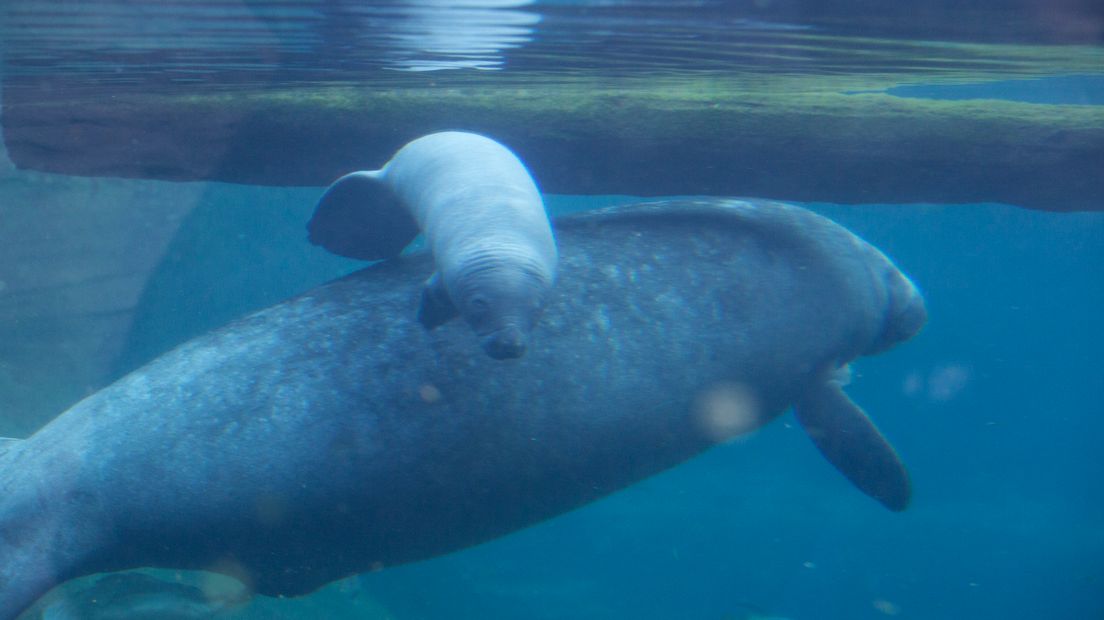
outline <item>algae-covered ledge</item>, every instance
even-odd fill
[[[1045,105],[993,100],[933,100],[886,95],[890,80],[798,76],[732,80],[704,77],[666,79],[564,77],[558,80],[503,79],[492,82],[424,82],[367,87],[332,85],[186,95],[121,94],[111,99],[6,102],[3,118],[8,149],[17,166],[68,174],[190,180],[204,179],[267,185],[323,185],[351,169],[376,167],[409,138],[439,129],[462,129],[486,133],[511,146],[526,161],[545,192],[583,194],[733,194],[841,202],[1000,202],[1051,210],[1101,209],[1104,183],[1104,109],[1098,106]]]

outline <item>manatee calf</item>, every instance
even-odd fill
[[[379,263],[188,342],[80,402],[27,439],[7,442],[0,454],[0,619],[9,619],[55,584],[80,575],[142,566],[215,570],[239,575],[261,594],[295,596],[352,573],[436,556],[479,543],[561,514],[679,463],[735,433],[755,428],[793,406],[817,445],[859,488],[895,511],[909,502],[909,479],[892,449],[836,382],[837,370],[857,356],[881,351],[915,334],[926,318],[917,289],[880,252],[836,224],[805,210],[770,202],[687,201],[649,204],[577,215],[559,223],[562,278],[537,329],[543,344],[507,366],[469,348],[467,329],[455,322],[432,331],[408,329],[417,281],[433,260],[422,253]]]
[[[342,256],[370,260],[394,257],[422,230],[436,262],[436,270],[425,285],[417,317],[431,330],[459,314],[473,327],[489,356],[500,359],[521,357],[556,278],[557,249],[539,191],[521,161],[505,147],[489,138],[465,132],[440,132],[407,143],[381,170],[353,172],[335,181],[323,195],[308,226],[310,241]]]

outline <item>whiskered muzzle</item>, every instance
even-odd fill
[[[521,357],[525,352],[527,344],[527,336],[521,330],[514,326],[509,326],[490,334],[483,339],[482,345],[486,353],[492,358],[501,360]]]

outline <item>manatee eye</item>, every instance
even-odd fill
[[[470,298],[469,303],[472,311],[482,314],[488,310],[489,305],[487,299],[483,296],[477,295]]]

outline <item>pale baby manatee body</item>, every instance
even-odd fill
[[[489,356],[500,359],[521,357],[555,280],[558,260],[556,246],[540,193],[522,162],[503,145],[480,135],[453,131],[430,134],[408,143],[380,170],[355,172],[344,176],[327,188],[308,227],[311,241],[343,256],[371,260],[395,257],[422,230],[437,267],[424,288],[418,318],[430,330],[459,314],[472,326]]]
[[[138,567],[231,570],[262,594],[298,596],[349,574],[432,557],[489,540],[571,510],[688,459],[729,436],[758,427],[792,407],[817,446],[857,487],[894,511],[907,507],[909,479],[894,451],[836,381],[839,369],[858,356],[876,353],[914,335],[926,320],[918,289],[880,252],[833,222],[805,210],[773,202],[714,200],[643,204],[574,216],[558,222],[562,277],[537,328],[542,345],[507,365],[468,347],[467,329],[453,322],[432,331],[412,327],[411,310],[429,255],[404,256],[368,267],[188,342],[80,402],[26,440],[9,440],[0,454],[0,620],[10,619],[54,585],[79,575]]]

